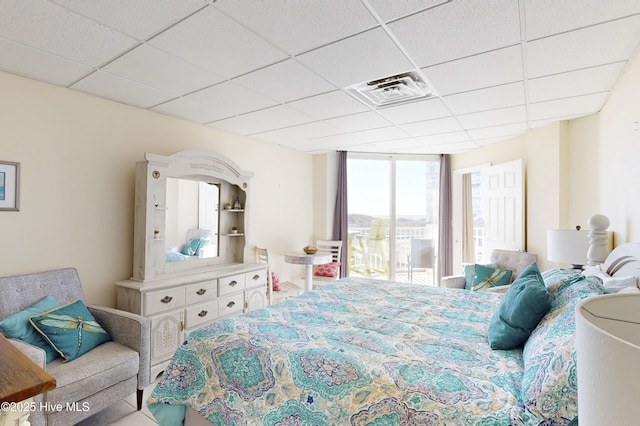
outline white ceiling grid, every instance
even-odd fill
[[[107,2],[88,2],[84,0],[3,0],[0,18],[0,69],[21,75],[307,152],[318,153],[339,149],[369,152],[425,153],[452,153],[468,150],[523,133],[532,128],[557,120],[574,118],[599,111],[640,43],[640,0],[304,0],[111,0]],[[355,84],[408,71],[419,71],[435,92],[435,97],[375,110],[357,100],[344,89]]]

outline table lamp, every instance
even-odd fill
[[[640,420],[640,405],[638,398],[640,391],[640,294],[614,294],[589,298],[579,303],[576,309],[576,337],[578,400],[578,420],[580,426],[623,425],[636,425]]]
[[[547,230],[547,258],[549,261],[567,264],[571,264],[573,269],[582,269],[583,265],[587,264],[587,254],[589,247],[589,230],[581,230],[578,225],[575,230],[553,229]]]

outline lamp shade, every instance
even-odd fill
[[[579,426],[624,425],[637,425],[640,418],[640,405],[637,400],[640,393],[640,294],[614,294],[589,298],[580,302],[576,308],[576,337]]]
[[[587,264],[587,254],[589,247],[589,231],[585,230],[574,230],[552,229],[547,231],[547,260],[560,263],[571,264],[575,267]]]

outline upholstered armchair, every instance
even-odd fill
[[[142,407],[143,389],[150,384],[150,320],[134,314],[105,307],[87,305],[88,310],[95,320],[111,337],[110,341],[100,344],[77,358],[66,362],[61,357],[46,363],[47,356],[45,350],[22,341],[10,338],[11,342],[56,379],[56,388],[34,398],[36,410],[29,415],[31,425],[68,425],[75,424],[110,405],[115,401],[137,392],[138,409]],[[53,296],[62,306],[83,298],[82,288],[77,271],[71,268],[0,278],[0,321],[25,311],[48,296]],[[55,408],[59,404],[66,409],[61,410]],[[85,338],[90,337],[85,329]],[[74,406],[80,409],[67,409]]]
[[[537,261],[537,255],[533,253],[517,251],[494,249],[491,254],[490,262],[498,268],[512,271],[511,282],[517,278],[524,269],[532,263]],[[440,287],[457,288],[461,289],[465,288],[465,279],[464,275],[441,277]],[[504,292],[510,287],[508,286],[491,287],[488,291]]]

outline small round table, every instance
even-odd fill
[[[314,254],[307,254],[303,251],[296,252],[285,253],[285,262],[293,264],[301,264],[306,266],[306,272],[305,291],[307,292],[312,290],[313,278],[313,265],[331,263],[333,259],[331,254],[322,254],[318,253]]]

